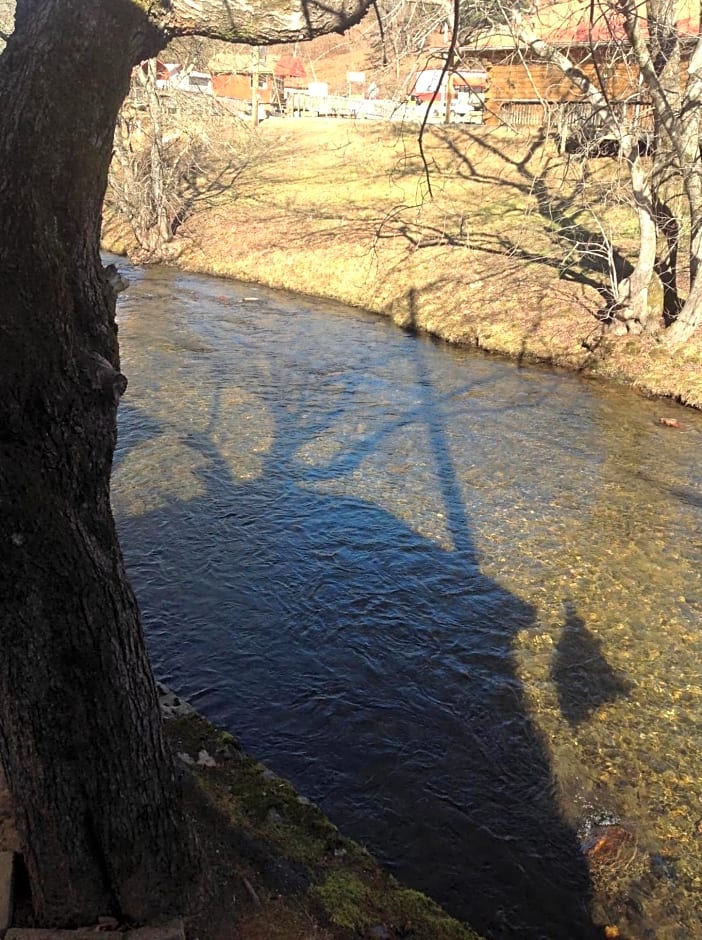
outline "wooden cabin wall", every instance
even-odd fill
[[[508,104],[521,104],[545,102],[552,103],[575,102],[583,99],[582,93],[556,66],[542,61],[525,62],[513,53],[506,57],[490,59],[485,55],[480,56],[488,71],[489,81],[486,99],[485,124],[498,124],[503,107]],[[599,69],[591,60],[578,63],[583,72],[599,86],[601,77],[605,84],[609,98],[616,101],[636,96],[638,84],[638,71],[625,61],[614,62],[599,62]]]
[[[212,83],[214,95],[248,102],[252,97],[252,78],[250,74],[218,74],[213,76]],[[265,87],[259,87],[258,99],[263,104],[270,104],[274,99],[272,76],[261,76],[261,85],[265,77]]]

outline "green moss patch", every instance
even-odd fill
[[[206,857],[207,881],[202,910],[191,918],[190,933],[204,940],[233,936],[240,940],[302,940],[313,935],[321,940],[382,937],[391,940],[479,940],[473,931],[448,916],[440,907],[420,893],[402,886],[376,863],[366,850],[341,834],[316,806],[298,794],[291,784],[245,753],[232,735],[219,730],[197,715],[166,722],[167,736],[183,772],[188,809],[195,822]]]
[[[310,896],[321,908],[327,920],[338,926],[356,930],[360,930],[368,926],[371,919],[368,907],[370,892],[364,883],[352,872],[337,871],[329,874],[323,882],[311,889]]]

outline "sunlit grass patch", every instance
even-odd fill
[[[238,145],[248,153],[233,187],[201,207],[179,232],[180,263],[189,268],[331,298],[390,315],[400,323],[431,332],[450,341],[471,344],[512,356],[540,359],[574,368],[596,370],[644,385],[656,393],[676,395],[676,375],[681,374],[681,396],[690,403],[702,401],[702,375],[667,351],[660,368],[629,339],[601,342],[600,312],[610,289],[613,263],[622,271],[635,259],[638,227],[621,163],[610,159],[583,162],[558,153],[553,142],[536,134],[518,134],[505,128],[431,126],[419,144],[418,128],[384,123],[313,119],[266,121],[255,134],[238,127]],[[124,233],[113,227],[113,242],[124,248]],[[406,309],[410,291],[416,307],[409,318]]]

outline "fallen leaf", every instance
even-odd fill
[[[682,425],[678,419],[672,418],[659,418],[659,424],[663,426],[672,428],[681,429]]]

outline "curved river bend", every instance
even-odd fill
[[[125,268],[132,285],[119,302],[120,335],[129,388],[120,409],[120,440],[114,475],[114,506],[157,674],[320,805],[345,832],[364,843],[405,881],[426,891],[489,936],[568,940],[599,935],[592,923],[616,925],[624,938],[702,938],[702,628],[702,468],[702,415],[580,379],[440,345],[358,311],[205,277]],[[661,426],[661,417],[676,417],[682,429]]]

